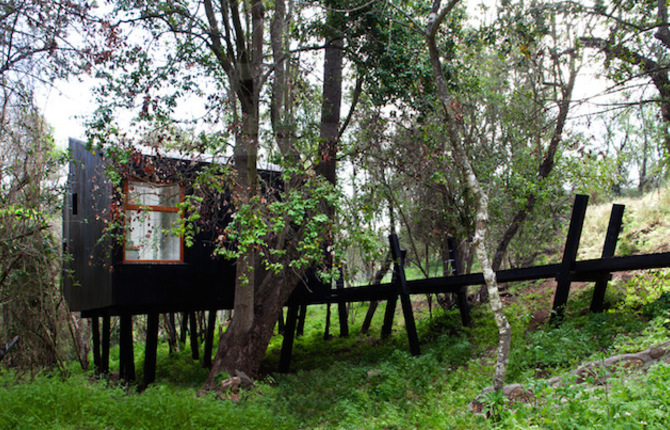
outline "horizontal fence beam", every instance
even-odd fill
[[[670,267],[670,252],[653,254],[602,258],[577,261],[569,276],[572,281],[594,282],[607,277],[611,272],[639,270]],[[338,301],[353,302],[359,302],[375,300],[387,300],[393,297],[398,291],[393,283],[385,283],[377,285],[353,287],[339,290],[332,290],[323,295],[307,294],[292,298],[288,304],[318,304],[333,303]],[[471,274],[413,280],[406,281],[409,294],[457,293],[461,287],[484,284],[483,273]],[[497,282],[504,283],[555,278],[561,268],[561,264],[553,264],[540,266],[504,270],[496,272]]]

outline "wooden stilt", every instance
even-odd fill
[[[397,304],[398,295],[396,294],[387,301],[381,335],[382,339],[388,338],[392,333],[393,320],[395,315]],[[394,267],[392,274],[392,279],[391,283],[396,286],[397,278],[397,274]],[[405,250],[401,250],[401,264],[404,268],[405,254]],[[392,252],[389,252],[392,262],[393,260]]]
[[[361,328],[361,333],[366,334],[369,330],[371,323],[377,308],[378,309],[379,301],[375,300],[370,302],[369,307],[364,320],[363,324]],[[392,261],[391,255],[392,254],[388,253],[386,258],[380,269],[376,273],[372,285],[379,285],[389,269]]]
[[[198,328],[195,311],[188,313],[189,319],[190,337],[190,341],[192,356],[193,360],[199,360],[199,351],[198,332],[197,328]]]
[[[101,351],[100,374],[108,374],[109,372],[110,339],[111,331],[110,316],[105,314],[102,318],[102,334]]]
[[[289,371],[291,359],[293,343],[295,334],[298,315],[298,305],[290,305],[288,308],[284,333],[284,337],[281,351],[279,367],[279,372],[285,373]]]
[[[159,314],[154,312],[147,315],[147,321],[144,365],[143,386],[145,387],[154,382],[156,374],[156,365],[158,341],[159,321]]]
[[[186,312],[182,312],[181,314],[180,335],[180,343],[182,344],[186,344],[188,325],[188,313]]]
[[[604,258],[614,256],[619,235],[621,230],[623,215],[625,207],[624,205],[615,204],[613,205],[605,240],[601,257]],[[595,283],[594,291],[590,308],[591,312],[598,313],[602,312],[604,307],[604,299],[608,282],[607,280],[600,280]]]
[[[100,341],[100,336],[99,317],[97,315],[91,318],[91,329],[93,352],[93,359],[95,371],[96,373],[100,373],[101,362]]]
[[[304,333],[304,327],[306,318],[307,310],[307,305],[300,305],[300,310],[298,318],[297,325],[296,336],[298,337],[303,335]]]
[[[132,321],[132,315],[126,314],[120,316],[120,378],[129,381],[135,380],[135,370],[133,346]]]
[[[564,316],[564,309],[567,303],[570,289],[570,272],[574,267],[578,251],[581,234],[589,197],[586,195],[577,195],[575,198],[562,261],[558,272],[556,278],[557,283],[552,312],[551,322],[555,324],[560,322]]]
[[[168,342],[170,354],[174,352],[179,350],[178,338],[174,313],[170,312],[164,316],[164,324],[165,324],[168,336]]]
[[[207,330],[206,333],[205,342],[205,346],[203,356],[203,368],[210,368],[212,363],[212,359],[213,341],[215,331],[217,311],[216,309],[213,309],[208,312]]]
[[[285,329],[285,326],[283,308],[279,315],[278,322],[277,320],[278,330],[278,334],[283,334]]]
[[[420,348],[414,319],[412,306],[409,294],[403,263],[403,258],[400,247],[398,238],[396,234],[390,234],[389,239],[394,265],[394,273],[396,273],[396,285],[400,298],[410,349],[411,355],[420,355]]]
[[[332,339],[332,335],[330,334],[331,316],[331,308],[330,303],[326,303],[326,319],[325,323],[324,334],[323,336],[324,340],[328,340]]]

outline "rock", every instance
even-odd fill
[[[255,387],[255,383],[253,381],[246,373],[242,371],[236,370],[237,377],[239,378],[242,388],[246,389],[250,388]]]
[[[524,390],[520,384],[514,384],[517,386],[509,386],[514,387],[503,393],[507,396],[511,403],[519,401],[524,403],[528,402],[534,398],[533,394],[531,390]]]
[[[221,381],[220,388],[221,392],[231,391],[233,392],[237,392],[241,383],[241,378],[236,376]]]

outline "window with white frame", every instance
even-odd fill
[[[179,225],[180,217],[178,205],[183,199],[183,188],[177,184],[157,184],[128,180],[125,189],[126,201],[125,207],[126,221],[124,243],[124,261],[133,262],[183,262],[183,247],[182,238],[174,233],[174,229]]]

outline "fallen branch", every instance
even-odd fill
[[[645,369],[667,356],[670,358],[670,341],[637,353],[620,354],[603,360],[597,360],[586,363],[566,375],[554,377],[547,380],[547,386],[552,387],[564,386],[567,379],[577,384],[588,382],[603,386],[616,370],[624,368],[629,369],[636,368]],[[531,389],[526,390],[522,384],[511,384],[503,386],[503,395],[512,403],[518,401],[527,402],[535,397]],[[468,405],[473,413],[484,414],[487,394],[494,391],[494,387],[490,386],[483,389],[479,395]]]

